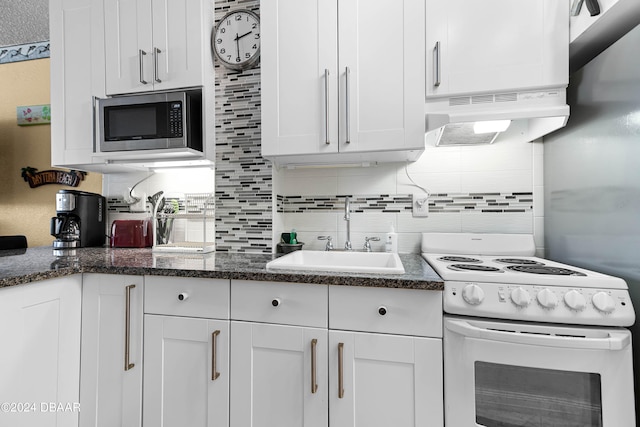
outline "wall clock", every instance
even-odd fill
[[[220,20],[212,36],[212,46],[215,54],[224,66],[234,70],[244,70],[256,63],[260,55],[260,20],[257,14],[248,10],[236,10],[228,13]]]

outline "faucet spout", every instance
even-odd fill
[[[350,203],[350,197],[346,195],[345,200],[345,210],[344,219],[346,222],[346,233],[345,250],[352,250],[352,245],[350,237],[350,223],[351,219],[350,212],[351,214]]]

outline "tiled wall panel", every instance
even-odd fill
[[[272,252],[272,181],[271,163],[261,158],[261,137],[260,72],[259,65],[255,68],[239,72],[220,66],[216,60],[216,172],[215,176],[216,188],[216,250],[231,252]],[[259,12],[259,0],[232,0],[230,1],[216,1],[216,23],[227,11],[244,8]]]

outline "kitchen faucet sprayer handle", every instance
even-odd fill
[[[364,251],[369,252],[373,251],[372,250],[371,246],[370,241],[380,241],[380,238],[378,237],[365,237]]]
[[[327,242],[325,246],[325,251],[328,251],[333,250],[333,246],[332,237],[330,236],[318,236],[317,239],[320,240],[327,240]]]

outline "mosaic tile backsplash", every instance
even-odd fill
[[[215,173],[216,203],[216,250],[226,252],[259,252],[272,253],[272,178],[271,163],[261,157],[261,127],[260,72],[259,67],[239,72],[226,69],[216,61],[216,169]],[[229,1],[216,1],[216,21],[231,9],[245,8],[259,13],[259,0],[231,0]]]
[[[333,211],[343,211],[345,197],[350,196],[350,205],[353,213],[412,213],[412,195],[383,195],[354,195],[318,196],[277,196],[277,211],[283,213],[326,212]],[[444,193],[432,194],[429,199],[429,212],[434,214],[441,213],[476,212],[507,213],[523,213],[533,210],[533,195],[530,191],[520,193],[484,193],[450,194]]]

